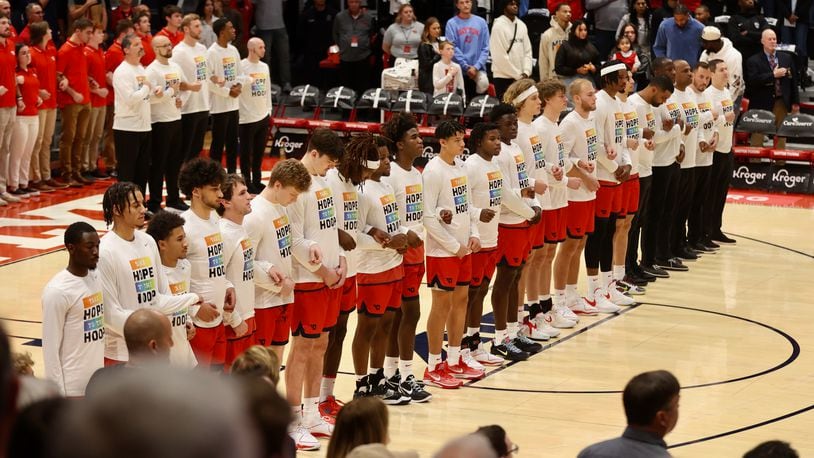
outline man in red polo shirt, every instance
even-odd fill
[[[105,171],[112,176],[117,176],[115,169],[117,164],[115,154],[115,147],[112,130],[114,111],[114,92],[112,82],[113,73],[118,66],[124,59],[124,54],[121,46],[121,42],[124,37],[134,33],[134,25],[130,20],[125,19],[119,21],[116,25],[116,39],[107,50],[105,54],[106,79],[108,86],[107,104],[103,132],[103,156],[105,163]]]
[[[0,206],[5,206],[9,202],[19,202],[19,198],[9,194],[6,187],[8,178],[10,145],[12,130],[16,117],[16,99],[17,95],[15,77],[16,59],[13,40],[11,38],[11,24],[8,15],[0,13]]]
[[[62,133],[59,146],[62,169],[62,180],[72,187],[79,187],[92,182],[80,176],[82,145],[90,117],[90,88],[89,84],[87,60],[84,53],[84,48],[90,39],[93,31],[93,25],[88,19],[80,18],[75,21],[73,34],[60,48],[57,54],[57,79],[58,83],[57,102],[61,110],[62,124]]]
[[[116,31],[114,29],[120,20],[126,19],[131,21],[135,21],[136,10],[132,7],[133,0],[119,0],[119,5],[111,10],[110,15],[110,19],[111,33]]]
[[[166,26],[155,35],[160,35],[168,37],[174,47],[184,39],[184,33],[180,29],[183,18],[181,10],[177,5],[168,5],[164,7],[163,11],[166,21]]]
[[[139,62],[146,68],[148,66],[155,60],[156,54],[152,46],[153,35],[151,34],[150,13],[142,11],[137,14],[134,23],[136,35],[141,39],[144,54]]]
[[[11,3],[7,0],[0,0],[0,14],[4,15],[10,19],[11,19]],[[16,43],[18,35],[16,29],[11,23],[9,27],[10,33],[9,39]]]
[[[105,33],[101,26],[95,25],[91,38],[84,50],[84,54],[87,60],[88,70],[88,75],[90,79],[91,109],[87,130],[82,149],[82,173],[90,179],[97,178],[106,178],[109,176],[97,168],[98,147],[102,136],[107,102],[107,96],[109,91],[106,79],[106,71],[104,51],[99,47],[104,40]]]
[[[25,12],[27,23],[23,30],[20,33],[17,40],[30,45],[30,25],[43,20],[43,8],[36,2],[28,3],[25,8]]]

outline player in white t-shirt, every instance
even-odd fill
[[[189,293],[191,266],[186,257],[188,249],[188,245],[183,227],[185,222],[183,218],[176,213],[168,211],[160,211],[150,220],[146,232],[156,241],[161,259],[161,266],[168,280],[170,294],[179,295]],[[168,316],[172,329],[173,346],[170,352],[170,363],[181,367],[192,368],[196,366],[197,362],[189,342],[194,335],[195,329],[189,316],[187,307]]]
[[[235,309],[240,316],[240,324],[225,327],[226,339],[225,368],[229,368],[236,357],[254,344],[254,333],[256,328],[254,316],[255,292],[254,246],[243,225],[244,217],[250,213],[252,196],[249,192],[245,180],[237,174],[228,174],[221,188],[223,196],[220,206],[215,210],[221,218],[219,224],[224,246],[224,260],[226,268],[226,278],[235,287],[236,302]]]
[[[62,396],[75,397],[84,396],[86,386],[91,376],[99,369],[103,367],[105,343],[104,310],[102,288],[96,268],[99,257],[99,238],[95,229],[86,222],[78,222],[70,225],[65,231],[64,242],[69,255],[68,266],[53,277],[44,288],[42,295],[43,317],[43,353],[46,378],[56,383]]]

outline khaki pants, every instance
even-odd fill
[[[776,120],[776,128],[780,129],[783,121],[788,113],[786,106],[781,97],[774,101],[775,102],[773,110]],[[759,133],[752,133],[750,140],[750,145],[754,147],[763,147],[764,135]],[[775,136],[775,148],[780,149],[785,149],[786,141],[786,137],[779,137]]]
[[[61,109],[62,121],[62,133],[59,144],[60,158],[63,173],[63,177],[67,177],[73,174],[81,172],[82,150],[83,142],[87,132],[88,123],[90,118],[90,104],[72,104]]]
[[[9,176],[9,166],[11,142],[12,132],[16,117],[16,107],[11,107],[7,108],[0,108],[0,192],[5,192]]]
[[[31,181],[35,182],[51,180],[51,170],[50,166],[51,152],[51,145],[53,140],[56,118],[56,109],[51,109],[40,109],[38,115],[39,119],[37,136],[35,141],[31,160],[30,169]]]
[[[114,117],[114,104],[109,104],[106,108],[103,130],[103,157],[105,164],[106,171],[109,173],[111,168],[115,168],[117,164],[115,150],[115,145],[112,128]]]
[[[106,106],[92,107],[91,110],[86,134],[82,149],[82,171],[93,171],[97,169],[97,163],[100,141],[103,135],[104,124],[105,120]]]

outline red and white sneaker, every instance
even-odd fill
[[[469,366],[461,359],[459,358],[458,364],[454,365],[449,365],[447,360],[443,364],[446,372],[457,379],[472,380],[479,380],[485,376],[485,371],[476,369]]]
[[[463,382],[453,377],[446,369],[446,363],[441,363],[436,366],[434,370],[430,371],[428,367],[425,371],[423,378],[424,384],[444,389],[455,389],[460,388],[463,384]]]
[[[597,290],[595,293],[595,299],[593,302],[586,300],[589,304],[593,305],[598,312],[603,313],[615,313],[619,312],[622,308],[611,301],[610,296],[603,291]]]
[[[344,405],[344,403],[338,400],[333,396],[328,396],[325,401],[319,403],[319,406],[318,406],[320,414],[324,421],[333,425],[335,422],[336,417],[341,409]]]
[[[296,424],[291,427],[289,433],[290,437],[294,440],[297,450],[309,451],[318,450],[320,449],[320,442],[310,433],[309,429],[301,424]]]
[[[599,313],[595,306],[595,302],[588,301],[585,297],[579,297],[575,302],[567,304],[572,312],[578,315],[594,316]]]
[[[484,349],[481,344],[477,349],[471,352],[471,356],[482,365],[487,366],[501,366],[504,364],[505,360],[502,358],[492,354]]]

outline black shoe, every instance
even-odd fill
[[[696,261],[699,257],[688,248],[683,247],[675,251],[676,257],[686,261]]]
[[[517,348],[512,341],[507,342],[509,343],[498,345],[493,344],[490,351],[493,355],[501,357],[508,361],[526,361],[530,356],[530,354]]]
[[[353,399],[372,396],[373,395],[372,390],[369,384],[369,375],[365,375],[362,379],[356,381],[356,388],[353,395]]]
[[[656,265],[641,265],[641,268],[644,273],[652,276],[658,278],[668,278],[670,277],[669,273],[665,270]]]
[[[116,169],[114,168],[110,168],[108,172],[108,175],[113,178],[117,178],[118,177],[118,173]]]
[[[723,243],[726,244],[735,244],[736,240],[731,238],[727,236],[722,233],[711,235],[711,239],[717,242]]]
[[[189,210],[190,207],[184,202],[180,200],[179,199],[178,201],[167,203],[166,207],[174,209],[180,211],[185,211]]]
[[[706,239],[702,241],[703,245],[712,250],[719,250],[721,246],[714,242],[709,238]]]
[[[644,271],[639,264],[635,264],[633,267],[632,272],[638,277],[648,282],[652,282],[656,281],[657,277]]]
[[[96,169],[91,172],[90,173],[91,176],[98,179],[105,179],[109,178],[109,175],[105,173],[98,169]]]
[[[631,272],[626,275],[624,279],[625,282],[641,287],[646,287],[649,283],[647,280],[641,277],[635,272]]]
[[[383,373],[383,369],[381,369],[373,376],[369,376],[369,382],[372,387],[372,395],[378,397],[385,405],[403,405],[410,402],[410,397],[403,397],[397,388],[395,390],[391,388]]]
[[[687,271],[689,270],[681,261],[676,258],[671,258],[667,260],[662,260],[656,259],[654,265],[655,266],[668,271]]]
[[[471,352],[477,351],[478,348],[481,342],[480,336],[479,332],[477,332],[471,336],[470,337],[468,343],[468,347]],[[463,344],[462,347],[463,349]]]
[[[91,183],[94,183],[97,179],[91,171],[86,171],[88,172],[82,172],[81,175],[82,178]]]
[[[541,344],[535,342],[529,338],[520,334],[512,341],[516,347],[522,351],[526,352],[530,354],[535,354],[540,352],[543,348]]]
[[[693,250],[704,254],[714,254],[715,250],[712,249],[701,242],[697,242],[693,244],[692,243],[691,247]]]

